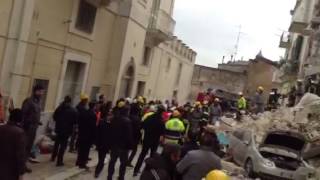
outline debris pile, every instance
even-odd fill
[[[234,128],[252,129],[255,133],[257,137],[257,142],[261,142],[262,139],[267,131],[274,130],[287,130],[299,132],[305,135],[307,141],[312,143],[320,140],[320,97],[308,93],[303,97],[298,105],[293,108],[287,108],[283,107],[273,112],[266,112],[262,114],[256,115],[248,115],[243,117],[241,122],[234,125],[233,124]]]
[[[268,131],[277,130],[285,130],[299,132],[305,136],[308,144],[305,150],[305,159],[307,159],[310,164],[317,168],[320,168],[320,97],[313,94],[307,93],[294,108],[290,108],[282,107],[275,111],[271,112],[266,112],[262,114],[256,115],[247,115],[243,116],[242,121],[235,123],[230,120],[230,118],[225,117],[222,119],[227,125],[231,126],[235,129],[252,129],[256,136],[256,141],[258,144],[262,142],[263,138]]]

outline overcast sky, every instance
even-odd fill
[[[280,36],[283,30],[287,30],[289,26],[291,18],[290,11],[294,7],[296,0],[176,0],[174,16],[176,21],[176,25],[175,34],[190,47],[197,51],[198,54],[196,63],[199,64],[216,67],[219,62],[221,64],[222,56],[226,55],[226,60],[230,60],[230,55],[235,52],[235,45],[239,30],[241,24],[241,35],[237,59],[245,58],[243,59],[253,58],[261,49],[264,56],[272,60],[279,60],[279,57],[285,52],[278,47]]]

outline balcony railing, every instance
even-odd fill
[[[151,14],[150,21],[148,28],[148,37],[152,42],[152,44],[156,45],[164,41],[166,41],[172,38],[175,26],[175,20],[166,12],[162,10],[158,10],[157,12]]]
[[[289,48],[291,44],[290,41],[290,36],[288,32],[284,32],[281,36],[280,38],[280,42],[279,47],[282,48]]]

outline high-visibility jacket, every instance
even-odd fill
[[[183,132],[185,131],[185,127],[183,123],[180,119],[176,118],[173,118],[166,122],[165,127],[165,143],[175,143],[177,144],[182,137]]]
[[[243,97],[242,97],[238,99],[238,109],[246,109],[247,107],[247,102],[245,98]]]

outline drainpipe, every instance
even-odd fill
[[[4,88],[7,94],[9,94],[14,100],[15,103],[18,97],[21,86],[23,76],[23,68],[24,64],[28,38],[29,38],[30,31],[34,8],[34,0],[14,0],[12,10],[11,18],[9,26],[8,40],[6,46],[3,62],[3,66],[1,71],[1,84]]]

